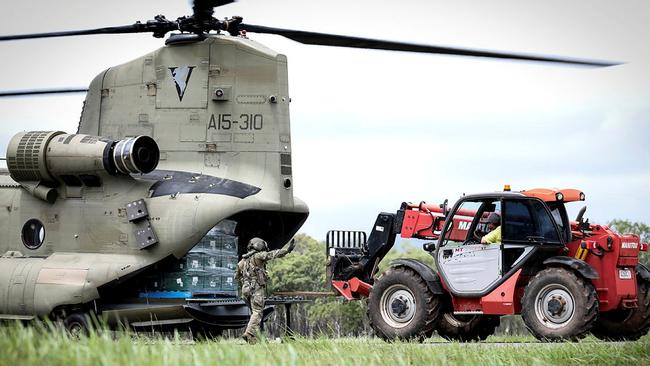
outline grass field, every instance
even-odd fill
[[[96,334],[76,340],[59,331],[39,326],[3,326],[0,330],[0,366],[31,365],[157,365],[333,365],[435,365],[452,364],[485,366],[490,365],[650,365],[650,335],[637,342],[621,343],[603,343],[591,337],[579,343],[547,344],[537,343],[533,337],[490,337],[488,341],[477,344],[449,343],[439,338],[432,338],[423,344],[398,342],[389,344],[375,338],[309,339],[289,339],[264,341],[250,347],[236,339],[194,342],[184,335],[167,338],[120,333],[116,335],[105,332],[101,335]]]

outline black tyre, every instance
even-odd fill
[[[585,336],[591,329],[599,314],[599,306],[596,291],[592,284],[577,276],[574,272],[561,268],[548,268],[539,272],[526,286],[522,300],[522,318],[527,327],[536,338],[546,341],[577,340]]]
[[[433,330],[435,321],[439,313],[440,305],[440,298],[432,293],[423,279],[413,270],[403,267],[389,268],[375,283],[369,297],[368,312],[370,323],[376,335],[386,340],[402,339],[407,340],[424,340]]]
[[[607,340],[623,341],[628,340],[636,340],[647,334],[650,329],[650,282],[646,281],[639,277],[637,277],[638,308],[634,309],[609,311],[601,313],[599,318],[591,332],[600,339]]]
[[[489,336],[494,334],[495,330],[500,324],[500,316],[476,315],[454,315],[453,312],[447,312],[440,315],[436,323],[435,328],[440,336],[449,340],[466,342],[469,341],[479,341],[484,340]]]
[[[80,338],[83,336],[88,336],[90,332],[90,323],[89,316],[84,313],[75,312],[68,315],[64,318],[63,323],[64,328],[72,338]]]

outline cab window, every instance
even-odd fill
[[[547,210],[543,203],[537,200],[508,200],[504,202],[504,210],[503,241],[520,242],[560,243],[560,241],[554,220]]]
[[[548,204],[552,216],[560,231],[561,236],[564,241],[568,241],[571,236],[571,229],[569,224],[568,226],[568,218],[565,206],[562,202],[552,202]]]
[[[448,222],[443,235],[442,246],[450,244],[459,244],[471,242],[475,243],[479,243],[482,236],[486,235],[490,230],[487,220],[491,213],[495,213],[500,214],[501,208],[501,202],[498,200],[479,200],[475,201],[464,201],[453,214]]]

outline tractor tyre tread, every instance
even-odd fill
[[[614,341],[630,341],[637,340],[648,333],[650,329],[650,282],[638,277],[637,278],[638,308],[631,310],[631,314],[623,320],[611,319],[609,312],[602,313],[601,316],[592,329],[592,334],[598,338],[603,340]]]
[[[550,267],[538,272],[529,282],[525,288],[522,298],[522,310],[521,314],[524,322],[529,331],[538,339],[544,341],[560,341],[567,340],[576,341],[587,335],[599,317],[599,304],[596,290],[593,285],[572,271],[559,267]],[[573,318],[565,327],[558,329],[549,329],[538,321],[535,309],[537,292],[547,285],[554,283],[561,284],[571,291],[574,297],[580,294],[581,299],[574,299],[575,305]]]
[[[399,266],[401,267],[391,267],[380,277],[376,280],[369,297],[368,303],[367,314],[371,328],[377,336],[386,341],[391,341],[396,339],[415,340],[422,341],[433,333],[435,323],[440,311],[440,301],[439,297],[432,293],[426,283],[421,276],[411,269]],[[416,313],[414,320],[400,332],[396,331],[382,320],[380,307],[381,295],[378,291],[382,291],[386,289],[391,285],[398,283],[405,284],[406,281],[411,281],[415,288],[411,289],[416,297],[420,294],[425,305],[422,312]]]
[[[500,324],[500,316],[482,315],[477,315],[466,324],[460,327],[450,323],[445,315],[441,314],[436,325],[436,329],[439,335],[447,340],[465,342],[482,341],[491,335],[493,335],[496,329]]]

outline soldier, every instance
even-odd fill
[[[288,247],[280,249],[269,251],[266,242],[260,238],[254,237],[249,242],[247,248],[248,251],[238,263],[235,277],[239,281],[241,288],[241,295],[251,310],[251,316],[246,329],[242,337],[249,343],[254,343],[256,339],[256,335],[260,328],[264,306],[264,301],[267,279],[268,275],[266,271],[266,262],[273,259],[282,257],[291,252],[296,245],[293,239]]]

